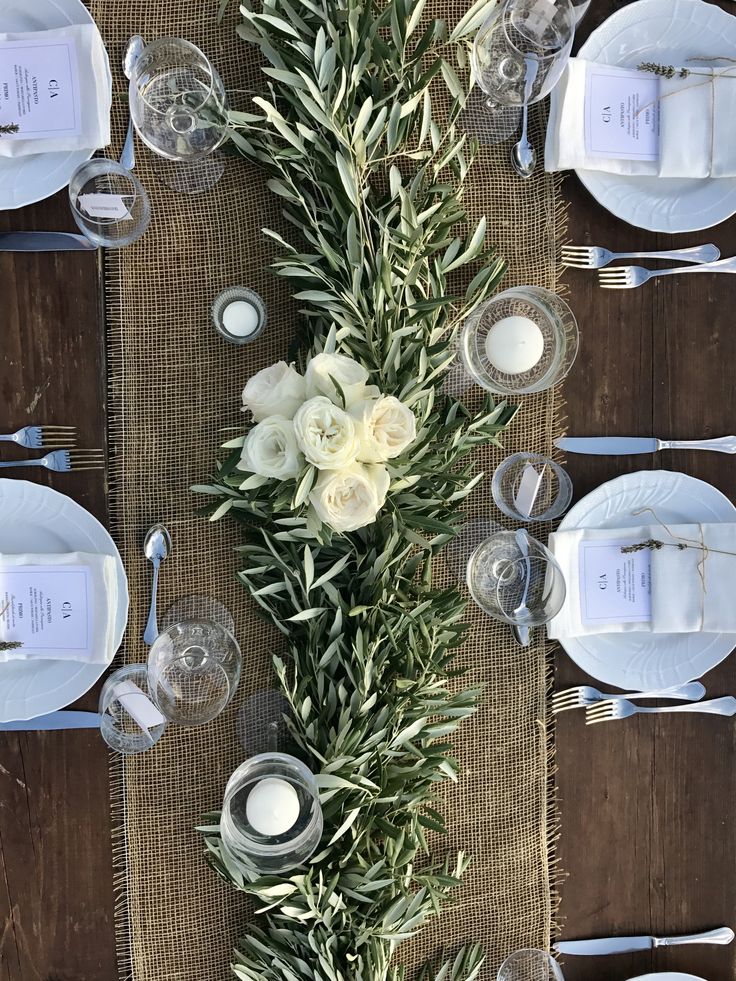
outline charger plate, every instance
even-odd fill
[[[723,660],[736,646],[736,634],[623,632],[559,639],[559,643],[577,665],[600,682],[627,690],[652,690],[684,683],[700,677]],[[645,471],[621,476],[601,485],[574,506],[560,523],[560,530],[634,527],[648,523],[650,518],[632,513],[642,508],[652,508],[660,520],[668,525],[701,522],[715,523],[736,521],[736,508],[727,497],[711,485],[685,474],[666,471]]]
[[[42,485],[15,479],[0,479],[0,554],[87,552],[114,555],[117,581],[117,607],[114,613],[114,639],[109,655],[110,662],[121,642],[127,622],[129,597],[127,578],[117,547],[107,531],[96,518],[69,497]],[[107,665],[47,659],[0,661],[0,722],[28,719],[51,712],[70,704],[92,687],[106,669]]]
[[[614,13],[592,33],[578,53],[581,58],[632,69],[645,60],[682,67],[690,57],[728,55],[736,49],[736,17],[703,0],[637,0]],[[614,215],[635,226],[649,230],[673,233],[700,230],[722,222],[736,212],[736,178],[681,179],[620,175],[581,169],[575,171],[585,187],[600,204]]]

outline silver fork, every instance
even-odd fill
[[[720,251],[713,243],[700,246],[676,250],[656,251],[624,252],[616,253],[601,247],[593,246],[563,246],[562,251],[562,261],[564,265],[579,268],[597,269],[608,265],[611,261],[627,258],[671,259],[694,263],[711,262],[720,259]]]
[[[629,289],[637,287],[656,277],[688,273],[707,273],[711,272],[736,273],[736,257],[731,257],[715,262],[657,270],[650,270],[636,266],[623,266],[599,270],[599,285],[604,288],[615,289]]]
[[[635,714],[684,713],[699,713],[726,716],[732,716],[736,714],[736,698],[728,696],[693,704],[662,707],[648,707],[636,705],[627,700],[605,701],[590,707],[586,708],[586,725],[626,718]]]
[[[604,693],[591,686],[578,686],[556,693],[552,700],[552,711],[556,713],[580,707],[585,707],[609,700],[662,698],[679,699],[694,702],[702,698],[706,691],[705,687],[698,681],[690,683],[657,690],[624,693],[620,694]]]
[[[69,451],[70,450],[57,450],[39,458],[24,460],[0,461],[0,468],[12,468],[38,466],[57,472],[65,472],[81,470],[104,469],[104,452],[100,450],[91,450],[83,449]]]
[[[26,426],[12,434],[0,435],[0,441],[8,441],[24,447],[36,449],[43,448],[66,448],[76,445],[76,427],[46,426]]]

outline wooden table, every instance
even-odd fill
[[[565,713],[558,722],[558,781],[563,831],[557,854],[565,873],[560,914],[564,937],[581,937],[621,933],[686,933],[721,925],[736,925],[736,839],[733,816],[736,793],[736,725],[727,719],[638,718],[619,725],[585,728],[580,713]],[[113,981],[116,975],[106,749],[96,732],[0,734],[0,981]],[[571,301],[582,329],[581,354],[565,388],[571,434],[621,434],[692,438],[735,432],[733,371],[736,363],[736,277],[701,276],[665,279],[633,292],[600,291],[594,274],[570,272]],[[78,426],[83,447],[105,446],[104,345],[98,260],[94,254],[68,254],[0,255],[0,394],[0,429],[4,432],[33,421]],[[609,216],[571,176],[566,182],[571,241],[624,249],[662,248],[714,241],[725,255],[736,255],[736,220],[704,233],[674,237],[638,231]],[[670,969],[698,974],[712,981],[728,981],[736,976],[736,947],[696,947],[591,960],[566,958],[567,980],[618,981],[654,970]],[[577,499],[616,474],[647,468],[669,468],[701,477],[736,499],[736,468],[729,456],[680,452],[633,458],[569,458]],[[0,229],[73,229],[64,193],[36,206],[0,215]],[[103,473],[67,475],[63,489],[104,521],[107,496]],[[711,696],[736,693],[736,660],[733,656],[703,679]],[[621,0],[595,0],[580,36],[622,5]],[[587,680],[565,655],[559,655],[557,688]],[[91,692],[78,707],[95,708],[97,692]],[[3,459],[24,455],[11,446],[2,452]]]

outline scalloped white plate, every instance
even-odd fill
[[[79,551],[113,555],[116,560],[118,603],[115,611],[114,642],[108,658],[110,662],[121,642],[127,622],[129,597],[127,578],[118,550],[109,534],[96,518],[69,497],[42,485],[15,479],[0,479],[0,553],[60,553]],[[93,686],[106,669],[106,665],[44,659],[0,662],[0,722],[28,719],[57,710],[73,702]]]
[[[617,11],[595,30],[579,50],[580,57],[622,67],[635,67],[642,61],[654,61],[682,66],[686,58],[705,54],[730,54],[736,49],[736,17],[703,0],[639,0]],[[608,174],[600,171],[578,170],[577,175],[594,198],[614,215],[637,227],[672,233],[700,230],[716,225],[736,213],[736,178],[702,179],[674,179]]]
[[[0,157],[0,210],[14,209],[45,199],[67,185],[76,168],[92,156],[94,150],[76,150],[11,157]],[[0,33],[40,31],[76,24],[95,23],[81,0],[0,0]],[[112,81],[108,65],[106,85],[111,91]]]
[[[687,682],[698,678],[722,661],[736,646],[736,635],[696,633],[668,634],[627,632],[560,639],[559,643],[576,664],[597,680],[627,690],[653,690]],[[685,474],[666,471],[645,471],[621,476],[601,485],[576,504],[560,523],[560,530],[579,528],[617,528],[641,525],[643,519],[631,512],[644,507],[653,507],[660,520],[667,524],[698,522],[736,522],[736,508],[727,497],[711,485]]]

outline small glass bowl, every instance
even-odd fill
[[[240,286],[234,286],[224,290],[214,299],[211,310],[212,320],[216,330],[227,341],[236,345],[245,345],[257,339],[265,329],[267,317],[265,304],[261,297],[254,290]],[[255,321],[252,327],[247,321],[251,310]],[[244,307],[236,306],[244,303]]]
[[[156,713],[162,718],[156,706],[148,703],[152,702],[148,687],[147,667],[141,664],[127,665],[115,671],[107,678],[100,693],[99,710],[101,717],[100,730],[103,739],[111,749],[125,755],[132,755],[146,751],[156,744],[163,734],[167,724],[165,720],[148,728],[143,728],[129,712],[123,702],[134,698],[144,703],[139,708],[139,712],[152,712],[155,719]],[[120,697],[117,690],[120,684],[129,687],[131,682],[137,690]]]
[[[293,756],[276,752],[269,752],[251,758],[242,764],[231,776],[226,787],[220,825],[223,847],[231,858],[247,874],[278,874],[292,870],[307,861],[319,846],[323,828],[323,817],[315,777],[305,764]],[[289,785],[299,805],[294,811],[297,820],[285,831],[270,835],[252,826],[248,814],[248,799],[258,785],[266,780]],[[280,815],[274,814],[274,820],[278,820]]]
[[[523,286],[506,290],[482,304],[465,322],[460,339],[460,353],[466,371],[477,384],[494,394],[517,395],[543,391],[556,385],[567,375],[575,360],[578,351],[579,333],[575,317],[567,304],[555,294],[543,287]],[[487,343],[493,329],[498,324],[511,318],[532,321],[541,335],[541,353],[538,361],[524,370],[513,372],[499,368],[489,360]]]
[[[119,248],[131,244],[144,234],[150,222],[151,214],[150,202],[146,191],[136,176],[115,161],[101,158],[96,158],[83,163],[73,174],[70,180],[68,190],[71,209],[76,223],[84,235],[96,245],[106,248]],[[92,203],[81,200],[86,195],[96,195],[96,200]],[[124,217],[118,217],[120,206],[126,209]],[[105,203],[104,196],[110,196],[110,201]],[[110,212],[107,217],[103,213],[106,209]]]
[[[520,452],[507,457],[497,468],[493,476],[491,488],[492,497],[498,508],[507,516],[521,522],[538,522],[555,520],[563,515],[570,505],[573,494],[573,483],[566,471],[558,464],[549,458],[542,455],[524,452]],[[539,488],[531,506],[530,513],[523,513],[517,506],[517,497],[522,480],[529,467],[542,476]]]

